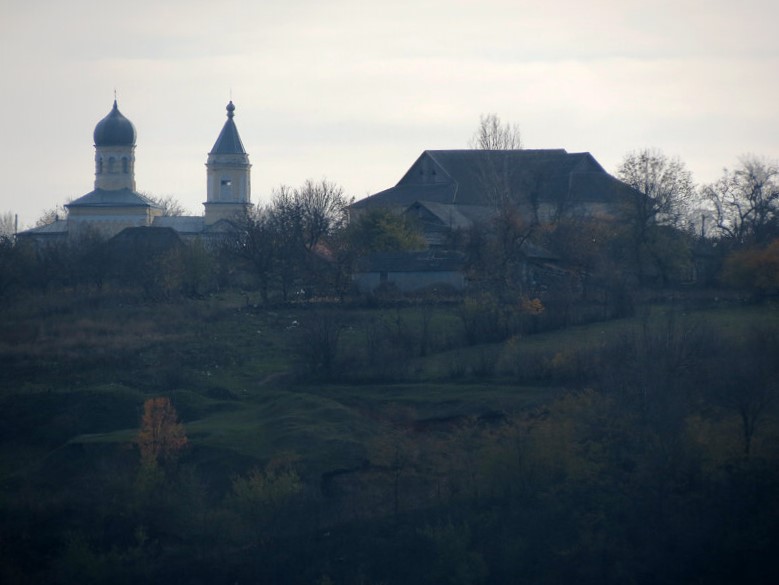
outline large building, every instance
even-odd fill
[[[609,221],[624,219],[641,194],[609,174],[589,153],[570,153],[563,149],[542,150],[427,150],[420,155],[395,186],[356,202],[349,207],[352,219],[379,208],[410,217],[420,226],[428,247],[425,251],[376,254],[362,260],[353,278],[361,289],[369,291],[390,283],[403,292],[425,288],[445,287],[459,289],[465,288],[464,258],[449,249],[455,233],[480,226],[490,229],[503,210],[510,209],[528,226],[544,224],[564,217],[593,218]],[[518,265],[525,281],[532,284],[541,279],[540,274],[563,274],[565,270],[556,255],[526,239],[521,246],[521,261]]]
[[[395,186],[356,202],[349,209],[353,218],[372,209],[381,208],[411,215],[419,221],[430,246],[442,244],[448,232],[488,223],[505,204],[513,205],[528,223],[545,223],[567,215],[607,218],[622,217],[640,194],[605,171],[590,153],[570,153],[563,149],[528,150],[428,150],[423,152]]]
[[[109,239],[128,228],[169,228],[183,238],[212,237],[229,229],[229,220],[245,211],[251,204],[250,162],[234,121],[235,107],[231,100],[227,106],[227,119],[207,159],[207,193],[204,216],[164,216],[163,211],[150,199],[136,191],[135,170],[136,131],[134,125],[119,110],[115,99],[112,109],[96,126],[93,134],[95,150],[95,178],[93,190],[65,205],[68,212],[66,218],[57,218],[53,223],[18,233],[19,237],[40,243],[72,240],[88,234],[96,234]]]

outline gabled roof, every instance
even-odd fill
[[[208,154],[247,154],[241,140],[236,126],[233,119],[235,107],[231,100],[227,107],[227,119],[210,153]]]
[[[501,189],[517,200],[544,202],[556,204],[571,201],[606,202],[635,191],[611,176],[589,153],[569,153],[563,149],[544,150],[425,150],[395,186],[357,202],[352,206],[357,209],[385,206],[400,206],[407,207],[416,201],[422,201],[461,206],[482,206],[495,205],[490,193]]]
[[[28,236],[26,235],[58,236],[66,234],[68,230],[68,223],[66,219],[56,219],[54,222],[37,227],[32,228],[18,233],[17,236]]]
[[[127,227],[107,241],[108,250],[119,258],[126,259],[131,256],[133,261],[141,260],[145,256],[152,256],[160,254],[182,245],[182,241],[176,231],[171,228],[163,228],[147,226]]]
[[[162,216],[154,218],[152,227],[167,228],[171,228],[179,233],[188,234],[195,234],[202,233],[204,229],[204,217],[200,216]]]
[[[162,216],[154,218],[152,225],[155,228],[168,228],[172,229],[179,234],[186,235],[200,234],[204,235],[215,235],[231,233],[235,230],[235,224],[228,219],[221,219],[211,224],[205,225],[205,216]]]
[[[370,196],[354,203],[351,207],[357,209],[374,207],[374,203],[379,203],[384,206],[401,206],[406,207],[417,201],[438,202],[444,204],[449,204],[453,201],[457,187],[453,182],[444,184],[414,185],[399,185]]]
[[[417,201],[407,208],[405,213],[410,213],[420,208],[427,210],[443,226],[452,229],[466,229],[472,226],[474,221],[459,209],[462,206],[458,206],[427,201]]]
[[[127,188],[115,190],[96,189],[89,193],[65,205],[66,208],[77,207],[107,207],[118,206],[122,207],[131,206],[157,207],[153,202],[144,196]]]

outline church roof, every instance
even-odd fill
[[[66,234],[68,230],[68,224],[67,219],[58,219],[50,223],[29,229],[18,233],[17,236],[35,235],[36,236],[58,236]]]
[[[107,116],[98,122],[94,130],[93,136],[95,146],[134,146],[136,139],[136,131],[134,126],[118,109],[116,100],[114,100],[113,107]]]
[[[247,154],[241,140],[236,126],[233,119],[235,107],[231,100],[227,106],[227,119],[210,153],[208,154]]]
[[[182,245],[181,237],[171,228],[165,228],[146,226],[127,227],[111,238],[107,244],[109,253],[113,254],[117,260],[136,262],[143,258],[161,254]]]
[[[200,216],[163,216],[154,218],[153,227],[158,227],[173,228],[177,233],[192,234],[198,234],[204,232],[204,217]]]
[[[157,207],[153,202],[144,196],[127,188],[115,190],[96,189],[89,193],[65,205],[66,208],[77,207],[107,207],[118,206],[122,207],[131,206],[136,206]]]

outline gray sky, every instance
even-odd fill
[[[571,152],[589,151],[612,173],[626,152],[652,146],[685,161],[699,183],[711,182],[747,152],[779,159],[779,4],[774,0],[579,1],[495,0],[319,0],[137,0],[119,3],[89,0],[0,0],[0,211],[19,212],[21,225],[30,225],[43,210],[91,191],[94,178],[92,132],[96,123],[109,112],[116,87],[120,109],[137,128],[136,175],[138,191],[177,197],[192,213],[200,214],[205,196],[205,160],[225,119],[225,106],[232,93],[239,131],[252,162],[252,200],[266,203],[274,186],[327,177],[358,198],[394,185],[423,149],[466,148],[481,113],[495,112],[504,120],[519,124],[526,148],[564,148]]]

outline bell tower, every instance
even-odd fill
[[[235,106],[231,100],[227,106],[227,119],[207,159],[207,200],[204,204],[205,208],[205,224],[210,225],[222,219],[228,219],[244,213],[251,205],[250,165],[248,156],[241,141],[234,119]]]

